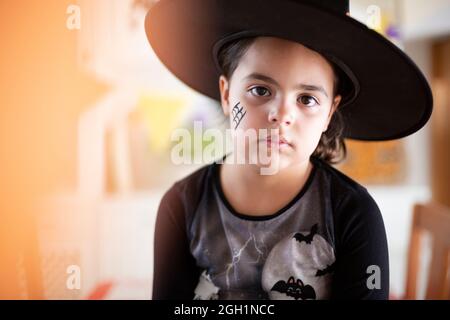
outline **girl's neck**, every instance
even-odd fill
[[[254,165],[232,164],[224,162],[220,167],[220,183],[226,199],[235,210],[240,213],[253,216],[268,215],[278,211],[283,208],[295,198],[304,187],[313,169],[313,165],[309,159],[301,163],[279,171],[273,175],[261,175],[258,166]]]
[[[234,181],[244,187],[248,187],[254,189],[255,187],[261,190],[267,190],[275,187],[284,186],[288,187],[290,183],[299,183],[299,181],[306,181],[310,174],[313,166],[310,160],[308,158],[307,160],[280,170],[274,174],[266,175],[261,174],[261,168],[253,164],[228,164],[224,163],[225,174],[230,175],[229,178],[232,177]]]

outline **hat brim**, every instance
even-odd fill
[[[423,127],[431,116],[433,102],[430,88],[421,71],[403,51],[379,34],[353,18],[313,6],[292,1],[226,0],[173,0],[160,1],[149,10],[145,22],[146,33],[151,46],[160,60],[176,77],[195,90],[220,102],[219,79],[221,72],[216,64],[215,51],[225,40],[246,35],[274,36],[298,42],[325,55],[336,57],[342,66],[349,69],[357,82],[359,89],[353,100],[341,108],[345,124],[344,137],[357,140],[376,141],[397,139],[410,135]]]

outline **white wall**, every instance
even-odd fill
[[[434,37],[438,37],[450,34],[450,1],[446,0],[396,0],[400,2],[402,23],[403,35],[405,40],[409,41],[417,39],[421,39]]]

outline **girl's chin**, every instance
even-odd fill
[[[272,169],[277,171],[277,172],[289,167],[292,165],[296,163],[295,158],[293,158],[289,155],[281,153],[277,154],[279,155],[273,156],[269,156],[258,158],[258,161],[254,164],[261,169]]]

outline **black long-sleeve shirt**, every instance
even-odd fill
[[[220,164],[216,162],[201,168],[173,185],[165,194],[160,203],[155,228],[153,299],[377,299],[387,299],[389,292],[389,272],[388,253],[385,229],[378,206],[365,188],[325,162],[311,155],[313,168],[305,184],[292,201],[279,211],[267,216],[248,216],[235,211],[225,197],[220,184],[219,171]]]

